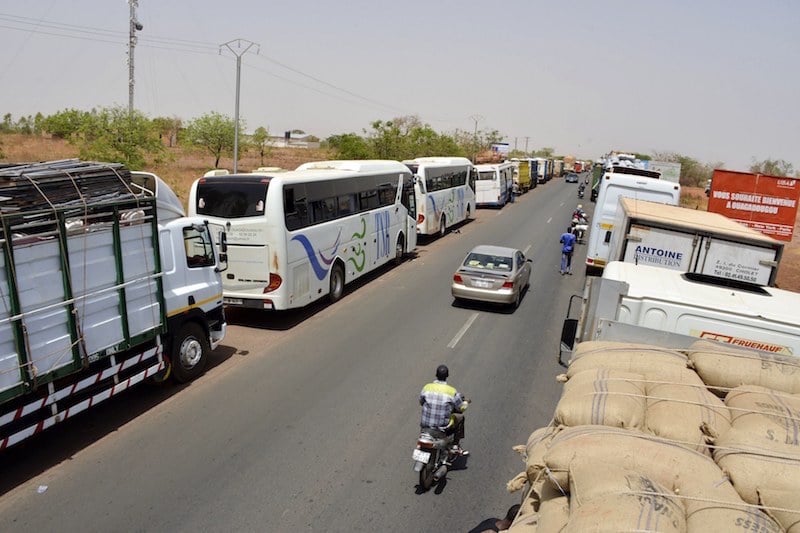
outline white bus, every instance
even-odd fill
[[[416,247],[415,201],[412,174],[406,166],[396,161],[325,161],[302,164],[296,171],[203,177],[193,183],[189,199],[189,211],[207,219],[211,225],[226,232],[228,248],[228,269],[223,277],[223,296],[225,305],[262,309],[279,310],[302,307],[327,295],[333,303],[342,297],[345,284],[393,260],[399,261]]]
[[[475,212],[475,183],[476,173],[470,160],[462,157],[425,157],[402,161],[415,176],[414,184],[417,213],[417,233],[423,235],[444,235],[450,227],[467,219]]]
[[[503,162],[505,163],[487,164],[480,164],[475,166],[477,172],[476,191],[476,205],[481,206],[488,206],[501,207],[511,200],[510,196],[512,192],[513,183],[514,167],[511,162]]]

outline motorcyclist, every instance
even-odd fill
[[[467,408],[469,402],[452,386],[448,384],[449,370],[447,366],[442,364],[436,368],[436,380],[425,385],[420,394],[419,401],[422,408],[420,426],[424,429],[432,429],[441,431],[448,435],[453,435],[453,447],[451,452],[462,456],[470,455],[468,451],[461,448],[460,441],[464,436],[464,412]]]
[[[584,193],[585,189],[585,185],[584,183],[580,183],[578,186],[578,195],[582,197]]]
[[[573,220],[584,221],[588,220],[588,216],[582,208],[582,204],[578,204],[575,210],[572,215]]]

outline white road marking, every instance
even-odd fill
[[[552,221],[552,217],[550,217],[547,221],[546,223],[548,224]]]
[[[464,325],[454,337],[447,346],[449,348],[454,348],[459,341],[478,317],[478,313],[473,313]]]
[[[531,247],[530,243],[523,251],[523,254],[527,256],[529,251]]]

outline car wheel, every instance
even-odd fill
[[[520,288],[517,292],[515,300],[513,304],[512,304],[514,309],[520,308],[519,307],[521,302],[522,294],[522,288]]]

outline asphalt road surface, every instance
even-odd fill
[[[441,238],[422,242],[414,258],[349,287],[343,299],[334,305],[323,303],[281,314],[235,310],[228,312],[230,328],[206,375],[184,387],[141,386],[0,455],[0,531],[467,531],[486,517],[502,515],[522,494],[507,494],[505,483],[525,467],[511,446],[525,443],[531,431],[549,422],[561,389],[554,377],[564,370],[556,363],[560,331],[570,295],[582,292],[585,246],[578,246],[573,277],[559,275],[560,235],[566,230],[575,204],[593,205],[576,197],[577,186],[557,179],[535,188],[501,210],[479,210],[474,219]],[[419,392],[441,362],[451,367],[450,382],[474,401],[467,412],[465,445],[472,455],[448,474],[446,482],[426,493],[419,490],[410,455],[419,431]],[[473,246],[484,243],[516,246],[534,260],[531,286],[517,311],[478,305],[455,305],[448,289],[453,270]]]

